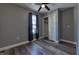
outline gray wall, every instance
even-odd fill
[[[77,25],[78,19],[77,18],[78,14],[77,16],[78,10],[77,12],[78,7],[77,9],[77,3],[76,6],[74,8],[74,39],[76,43],[77,41],[77,32],[78,28],[77,30],[78,26],[77,28],[78,23]]]
[[[21,42],[28,41],[28,11],[22,8],[18,7],[14,5],[6,4],[0,4],[0,47],[2,47],[10,45]]]
[[[69,8],[64,10],[61,12],[61,17],[62,25],[60,26],[62,29],[61,28],[62,32],[61,30],[62,36],[62,38],[60,38],[66,40],[71,41],[75,41],[74,38],[74,9],[73,8]]]
[[[77,24],[76,22],[77,28],[77,53],[79,56],[79,4],[77,4]]]

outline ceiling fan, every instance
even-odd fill
[[[36,3],[36,5],[40,5],[39,10],[38,8],[38,13],[41,9],[42,8],[46,8],[49,12],[50,9],[47,5],[51,3]]]

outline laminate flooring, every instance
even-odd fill
[[[33,41],[28,43],[24,45],[19,46],[11,49],[6,50],[6,54],[5,52],[4,55],[75,55],[76,53],[76,49],[75,45],[64,43],[65,42],[56,43],[52,41],[45,39],[41,39],[39,40]]]

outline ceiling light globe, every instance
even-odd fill
[[[46,6],[43,4],[40,6],[43,8]]]

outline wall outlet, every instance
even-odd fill
[[[16,37],[17,40],[21,40],[20,39],[19,35],[18,37]]]

